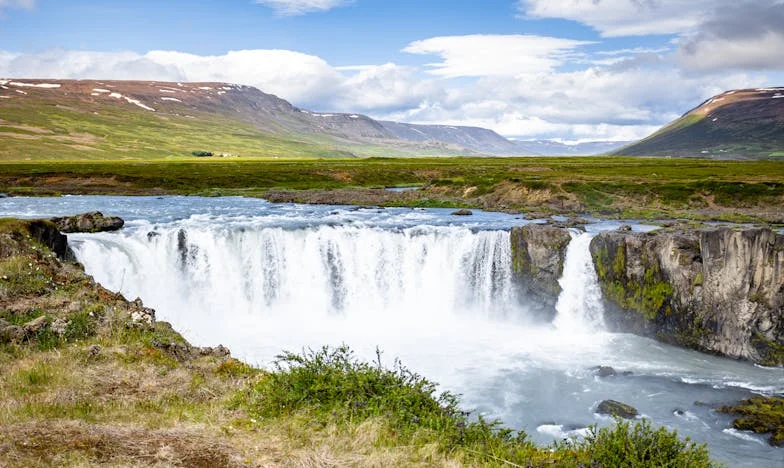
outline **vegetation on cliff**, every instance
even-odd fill
[[[770,434],[769,443],[774,446],[784,447],[784,398],[778,397],[755,396],[736,405],[720,407],[718,411],[739,416],[733,423],[735,429],[751,431],[760,434]]]
[[[315,465],[436,466],[486,465],[557,466],[712,466],[704,446],[680,440],[674,432],[653,428],[646,422],[592,430],[587,439],[536,447],[525,435],[463,412],[454,394],[436,395],[434,384],[397,363],[391,368],[356,360],[347,348],[325,349],[298,355],[285,353],[272,371],[257,370],[228,356],[226,348],[198,348],[190,345],[166,323],[155,321],[154,312],[139,301],[128,301],[94,283],[78,265],[59,259],[47,246],[58,237],[53,224],[44,222],[48,236],[30,227],[40,222],[5,220],[0,223],[0,456],[6,466],[161,465],[208,466]]]

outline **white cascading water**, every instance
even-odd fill
[[[564,331],[589,331],[603,329],[603,308],[602,295],[589,247],[594,234],[570,232],[572,239],[567,248],[563,274],[559,281],[562,291],[556,304],[557,313],[553,323],[556,329]]]
[[[143,296],[147,304],[160,310],[182,314],[197,309],[220,316],[250,314],[299,316],[306,321],[325,315],[341,315],[354,318],[389,315],[415,317],[422,320],[438,320],[460,312],[502,318],[514,312],[514,290],[512,282],[509,234],[503,231],[472,231],[466,228],[430,227],[397,231],[358,227],[330,226],[292,230],[259,227],[226,229],[218,225],[182,228],[178,224],[150,233],[140,230],[120,235],[96,236],[75,246],[78,257],[101,283],[130,297]]]

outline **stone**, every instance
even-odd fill
[[[95,211],[74,216],[52,218],[51,220],[58,228],[62,232],[68,233],[81,232],[91,233],[96,232],[115,231],[121,229],[124,225],[124,220],[118,217],[105,216],[100,212]]]
[[[638,415],[638,411],[633,407],[624,403],[613,400],[604,400],[597,406],[597,413],[628,419],[632,419]]]
[[[595,368],[597,376],[603,378],[608,377],[615,376],[618,374],[617,373],[614,368],[613,368],[609,366],[597,366],[599,367]]]
[[[75,256],[68,246],[66,235],[62,234],[56,225],[50,222],[42,220],[34,220],[29,223],[28,230],[32,238],[45,245],[54,252],[59,259],[67,261],[75,261]]]
[[[7,327],[0,332],[0,337],[2,341],[14,343],[18,344],[23,342],[26,336],[26,331],[21,327],[16,325],[12,325]]]
[[[461,209],[455,211],[451,213],[453,216],[469,216],[473,215],[473,211],[466,209]]]
[[[11,326],[11,324],[5,320],[0,318],[0,333],[6,328],[10,326]]]
[[[150,308],[144,307],[142,300],[138,297],[130,303],[132,307],[130,314],[131,324],[132,326],[151,327],[155,325],[156,316],[155,310]]]
[[[629,225],[623,225],[618,228],[618,231],[625,232],[630,232],[632,231],[632,227]]]
[[[89,346],[86,351],[87,357],[89,359],[93,359],[97,357],[101,354],[103,348],[99,345],[95,344],[90,346]]]
[[[47,317],[42,315],[42,316],[36,318],[24,324],[23,327],[24,331],[29,334],[36,334],[44,328],[46,327],[47,323]]]
[[[61,337],[66,333],[68,325],[68,321],[63,318],[56,318],[51,324],[51,330],[57,335]]]

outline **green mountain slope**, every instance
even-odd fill
[[[647,138],[614,152],[619,155],[638,156],[702,157],[722,159],[761,158],[782,155],[784,151],[784,88],[767,88],[729,91],[712,98]]]

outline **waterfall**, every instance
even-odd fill
[[[573,237],[567,248],[563,274],[559,281],[562,291],[556,304],[557,313],[553,325],[559,330],[576,332],[602,329],[603,323],[603,308],[602,295],[589,247],[594,234],[570,232]]]
[[[512,281],[509,233],[504,231],[475,231],[462,227],[421,227],[398,230],[344,226],[323,226],[299,229],[225,226],[220,224],[192,226],[179,222],[162,227],[77,237],[74,246],[77,256],[99,283],[131,298],[139,296],[171,320],[201,312],[214,318],[246,314],[297,317],[303,320],[313,320],[320,316],[362,317],[391,315],[422,320],[440,320],[459,313],[499,318],[514,314],[519,309]]]

